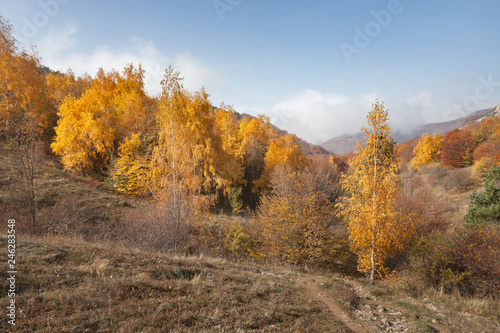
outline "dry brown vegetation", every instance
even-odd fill
[[[285,332],[299,331],[308,332],[346,332],[345,327],[329,315],[315,299],[308,298],[292,283],[297,273],[285,268],[235,264],[225,260],[197,257],[179,257],[162,254],[141,252],[113,246],[93,245],[80,241],[62,238],[28,239],[22,237],[18,242],[18,267],[19,275],[16,301],[18,312],[16,323],[16,332],[166,332],[225,332],[248,331]],[[6,282],[2,282],[1,296],[6,299]],[[1,248],[6,248],[6,238],[0,241]],[[8,324],[3,319],[1,326],[6,330]],[[2,272],[2,281],[6,281],[6,273]]]

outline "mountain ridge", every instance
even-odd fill
[[[482,120],[486,117],[492,117],[500,115],[500,104],[499,104],[491,108],[479,110],[471,113],[463,117],[445,122],[423,124],[418,126],[406,133],[404,132],[396,131],[393,133],[393,137],[399,144],[417,137],[420,137],[422,134],[428,132],[430,136],[436,133],[443,134],[456,128],[460,128],[469,123]],[[329,152],[334,154],[343,155],[355,151],[357,142],[364,143],[364,133],[360,131],[360,132],[352,134],[345,134],[330,139],[319,145]]]

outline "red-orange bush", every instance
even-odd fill
[[[464,167],[472,164],[474,150],[476,146],[476,141],[470,132],[466,130],[455,129],[455,130],[448,132],[443,138],[443,142],[441,154],[441,163],[446,166],[459,167]]]
[[[495,159],[496,155],[500,153],[500,146],[497,142],[493,142],[490,141],[481,143],[474,151],[473,156],[474,163],[480,160],[485,157],[489,157],[493,159]]]
[[[396,150],[396,155],[398,159],[402,164],[406,164],[410,162],[414,156],[414,152],[413,151],[419,141],[419,137],[417,137],[405,142],[397,147]]]
[[[496,226],[484,227],[463,230],[452,236],[437,235],[427,239],[423,239],[414,254],[414,268],[418,268],[426,281],[436,287],[440,287],[449,292],[457,290],[464,294],[499,297],[500,293],[500,231]]]
[[[461,290],[466,293],[475,294],[490,294],[500,296],[500,233],[498,228],[494,227],[480,227],[464,232],[459,235],[455,241],[452,253],[454,259],[454,263],[452,269],[468,273],[460,284]]]
[[[405,173],[402,176],[400,189],[396,198],[396,209],[399,219],[410,219],[415,226],[415,238],[426,237],[437,232],[442,232],[446,230],[449,224],[443,216],[444,212],[448,209],[448,205],[443,199],[439,197],[431,187],[425,185],[421,177],[411,173]]]

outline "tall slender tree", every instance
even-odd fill
[[[394,153],[395,143],[390,134],[390,127],[388,123],[389,115],[383,104],[377,100],[367,117],[368,127],[362,129],[366,134],[367,141],[365,146],[358,145],[358,154],[350,162],[351,169],[341,180],[342,187],[347,194],[338,205],[341,214],[348,222],[349,237],[351,248],[358,254],[358,271],[370,274],[370,283],[374,283],[376,273],[383,274],[385,270],[384,265],[384,260],[403,246],[406,238],[410,234],[405,225],[398,223],[395,217],[395,201],[398,184],[398,169],[399,165]]]

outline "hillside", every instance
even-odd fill
[[[371,287],[365,278],[353,273],[315,270],[299,266],[285,266],[254,261],[232,261],[226,253],[218,256],[208,254],[162,253],[139,250],[130,244],[119,241],[118,235],[124,232],[121,216],[140,211],[141,201],[112,192],[103,184],[84,177],[76,177],[62,170],[56,161],[46,157],[41,160],[37,179],[41,208],[41,220],[46,236],[29,237],[21,232],[16,239],[18,280],[16,300],[17,308],[16,332],[57,332],[61,331],[84,332],[162,332],[168,330],[174,332],[451,332],[493,332],[500,327],[494,323],[498,318],[498,308],[492,300],[468,298],[440,293],[431,289],[419,290],[410,276],[403,281],[393,280],[382,281]],[[12,190],[12,176],[16,167],[15,156],[11,150],[2,147],[0,175],[1,216],[5,219],[19,216],[15,209],[16,197]],[[461,211],[468,194],[449,188],[450,194],[447,198],[454,201],[453,215]],[[217,222],[223,228],[237,218],[215,215],[208,217],[207,228]],[[4,269],[0,275],[3,282],[1,296],[3,304],[8,302],[6,273]],[[2,235],[0,246],[7,249],[7,239]],[[4,330],[11,329],[3,319],[0,325]]]
[[[431,136],[435,133],[443,134],[456,128],[460,128],[469,123],[480,120],[485,117],[493,116],[496,114],[500,114],[500,105],[493,108],[481,110],[472,113],[464,117],[445,122],[425,124],[421,125],[410,131],[404,133],[396,131],[393,133],[393,137],[398,143],[402,143],[415,137],[419,137],[424,133],[428,132]],[[364,142],[364,132],[360,132],[356,134],[345,134],[331,139],[321,144],[322,147],[328,151],[339,155],[343,155],[347,153],[352,152],[356,149],[356,145],[357,141]]]

